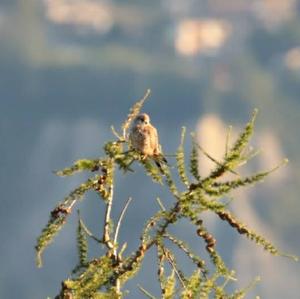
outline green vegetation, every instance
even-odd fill
[[[60,176],[69,176],[81,171],[97,172],[73,191],[51,211],[49,222],[37,240],[36,251],[38,267],[42,264],[42,253],[63,226],[77,201],[81,199],[87,191],[91,190],[99,194],[106,207],[102,238],[98,238],[88,229],[78,213],[77,245],[78,249],[78,262],[69,279],[63,281],[60,293],[56,298],[121,298],[125,296],[124,285],[137,274],[149,249],[155,247],[157,254],[157,276],[161,290],[161,298],[168,299],[180,297],[185,299],[190,298],[201,298],[235,299],[243,298],[253,283],[241,290],[227,291],[227,284],[236,279],[234,271],[226,266],[216,247],[217,239],[208,231],[201,214],[206,211],[213,213],[239,233],[254,242],[273,255],[287,256],[267,240],[244,224],[229,210],[230,202],[223,201],[232,190],[261,182],[265,177],[278,168],[243,177],[239,175],[237,169],[255,156],[255,152],[248,150],[248,143],[252,134],[257,111],[255,110],[252,117],[231,147],[227,139],[223,161],[217,161],[207,153],[192,138],[192,149],[189,159],[190,175],[187,171],[184,144],[186,129],[182,130],[181,141],[176,153],[176,172],[166,163],[159,169],[151,158],[146,158],[132,149],[128,140],[128,131],[132,121],[140,111],[149,94],[149,90],[144,98],[134,105],[122,127],[122,135],[112,128],[116,139],[108,142],[104,145],[105,157],[91,160],[85,159],[77,161],[71,167],[55,172]],[[114,197],[114,174],[117,167],[126,175],[130,175],[134,163],[139,163],[154,183],[158,183],[168,188],[174,200],[173,205],[167,210],[158,198],[160,208],[146,223],[140,237],[140,244],[131,254],[125,254],[126,244],[118,244],[118,234],[125,212],[132,199],[128,200],[118,220],[114,222],[111,216],[112,204]],[[204,242],[206,253],[210,259],[211,265],[207,265],[204,257],[193,252],[187,244],[168,231],[171,226],[178,225],[179,219],[186,219],[193,224],[196,238],[201,238]],[[194,263],[194,272],[189,276],[181,271],[174,252],[167,245],[167,240],[172,243]],[[215,163],[215,167],[208,176],[202,176],[198,167],[198,156],[199,150]],[[95,242],[106,249],[106,253],[92,260],[88,258],[88,242]],[[157,298],[147,290],[147,286],[139,286],[142,297]],[[223,180],[228,173],[235,177],[230,180]],[[177,175],[182,183],[179,187],[174,179]]]

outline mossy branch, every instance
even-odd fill
[[[41,234],[38,238],[37,241],[37,245],[35,246],[36,254],[36,262],[38,267],[42,267],[42,254],[45,249],[52,241],[54,237],[62,228],[66,221],[67,215],[65,214],[54,219],[51,217],[48,223],[44,229],[43,229]]]
[[[186,132],[186,128],[184,126],[182,129],[181,135],[181,139],[180,144],[177,150],[176,155],[177,167],[179,176],[182,182],[187,186],[189,186],[189,181],[186,172],[184,148],[184,141]]]
[[[197,181],[200,181],[201,178],[199,172],[198,152],[198,150],[194,135],[193,133],[192,135],[192,150],[190,156],[190,171],[193,176],[194,176]]]
[[[80,213],[78,209],[78,217],[77,236],[77,248],[79,260],[78,264],[72,272],[75,273],[79,270],[87,266],[88,258],[88,245],[87,236],[82,219],[80,217]]]

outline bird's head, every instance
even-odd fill
[[[139,115],[135,118],[134,122],[135,124],[136,125],[148,125],[150,122],[150,118],[148,114],[144,113],[143,113]]]

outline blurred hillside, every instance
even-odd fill
[[[254,169],[271,168],[286,155],[292,163],[264,185],[240,195],[242,201],[236,201],[235,209],[244,213],[244,220],[281,245],[283,249],[300,255],[300,205],[299,201],[300,165],[299,150],[300,98],[300,0],[233,0],[229,1],[217,0],[94,1],[90,0],[0,0],[0,152],[2,159],[0,171],[1,202],[0,215],[1,234],[4,241],[0,246],[2,270],[0,274],[0,298],[44,298],[48,295],[54,296],[60,282],[67,274],[76,257],[72,241],[74,234],[70,225],[47,251],[45,267],[41,270],[35,269],[33,251],[35,237],[47,220],[49,210],[79,181],[66,181],[52,177],[51,170],[63,167],[76,159],[86,156],[93,157],[101,154],[100,147],[110,134],[109,127],[121,123],[132,103],[141,97],[148,87],[154,92],[145,108],[160,131],[161,142],[166,152],[174,152],[179,140],[180,127],[185,125],[191,130],[197,130],[201,144],[216,156],[222,155],[224,130],[229,123],[239,128],[248,118],[253,108],[258,107],[260,111],[256,138],[252,143],[264,150]],[[227,231],[212,219],[212,226],[223,242],[223,249],[228,262],[240,271],[245,283],[261,273],[263,280],[256,292],[265,299],[298,298],[300,269],[288,260],[269,259],[264,253],[256,251],[247,242],[238,243],[236,236],[224,237]],[[138,235],[145,217],[156,209],[152,201],[142,202],[140,190],[135,197],[141,210],[147,210],[146,216],[129,213],[128,220],[135,231],[123,231],[124,240],[133,233]],[[144,178],[134,177],[124,183],[120,177],[120,195],[129,194],[136,181],[147,188]],[[94,215],[97,204],[96,199],[91,199],[91,207],[84,209],[84,216]],[[204,160],[200,166],[204,173],[208,166]],[[148,279],[146,271],[142,276],[142,285]],[[132,298],[141,298],[133,290]]]

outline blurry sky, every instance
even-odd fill
[[[254,107],[260,108],[255,137],[252,144],[263,149],[262,153],[246,170],[270,169],[287,156],[291,164],[270,177],[263,184],[236,194],[232,209],[244,221],[278,245],[283,250],[300,255],[300,203],[299,199],[300,169],[299,147],[300,101],[300,0],[294,0],[205,0],[102,1],[91,0],[0,0],[0,185],[1,189],[0,210],[1,244],[0,298],[37,298],[55,297],[60,287],[60,282],[65,279],[76,262],[74,215],[52,245],[46,250],[44,268],[36,269],[34,259],[35,239],[47,221],[49,210],[85,177],[56,178],[51,171],[68,165],[80,157],[101,157],[103,143],[111,136],[110,125],[119,126],[126,116],[131,105],[142,96],[148,87],[152,90],[151,98],[144,107],[159,130],[162,145],[166,153],[174,153],[179,142],[181,126],[186,125],[189,131],[196,131],[200,143],[217,158],[223,155],[227,125],[233,125],[235,134],[249,118]],[[209,226],[219,240],[218,249],[240,278],[236,285],[245,285],[258,275],[263,278],[253,293],[267,299],[298,298],[300,291],[300,270],[298,264],[280,257],[271,257],[212,217],[208,216]],[[127,196],[133,195],[134,201],[128,211],[120,239],[129,243],[128,251],[135,249],[144,221],[158,209],[153,198],[160,195],[167,205],[172,202],[164,191],[151,185],[148,178],[137,173],[125,178],[119,175],[114,215],[118,214]],[[151,251],[140,276],[128,285],[129,293],[128,298],[142,298],[135,287],[138,282],[155,295],[158,291]],[[90,227],[96,230],[102,225],[103,206],[94,195],[88,193],[88,198],[78,206]],[[196,250],[202,246],[194,237],[195,233],[191,226],[184,222],[175,231],[187,238]],[[212,165],[200,158],[200,172],[207,173]],[[185,268],[189,269],[186,260],[182,259]],[[100,254],[93,249],[93,254]]]

